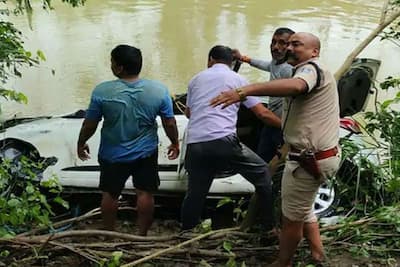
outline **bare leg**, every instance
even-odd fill
[[[317,261],[323,261],[324,259],[324,254],[322,242],[320,237],[319,226],[317,222],[312,222],[314,223],[304,223],[304,235],[305,237],[308,241],[310,247],[312,258]]]
[[[303,235],[303,222],[299,222],[291,221],[282,215],[282,227],[280,235],[280,245],[279,259],[280,267],[290,267],[292,258]]]
[[[118,198],[114,198],[107,192],[103,192],[102,194],[101,209],[104,228],[106,230],[108,230],[113,231],[115,228],[116,220],[118,209]]]
[[[147,236],[147,232],[151,225],[153,221],[154,207],[154,199],[152,194],[148,192],[136,189],[137,201],[137,209],[138,217],[137,221],[139,230],[139,235]]]

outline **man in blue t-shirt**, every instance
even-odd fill
[[[142,65],[142,58],[141,51],[133,46],[119,45],[111,51],[111,68],[114,75],[120,79],[101,83],[93,90],[89,107],[79,135],[77,147],[77,152],[80,159],[86,161],[89,157],[89,148],[86,142],[96,131],[99,121],[104,119],[101,131],[101,140],[98,155],[98,159],[100,166],[100,183],[99,187],[103,192],[102,197],[101,208],[104,226],[108,230],[114,230],[118,206],[118,198],[129,176],[133,176],[133,181],[136,191],[139,235],[146,235],[152,223],[154,207],[153,191],[157,190],[160,183],[157,169],[158,149],[157,151],[158,142],[156,117],[160,115],[163,127],[171,143],[168,149],[168,156],[171,160],[177,158],[179,154],[178,132],[172,106],[172,101],[167,88],[159,82],[138,78]]]

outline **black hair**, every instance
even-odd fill
[[[223,63],[231,66],[233,59],[232,49],[226,46],[218,45],[217,45],[212,48],[211,49],[208,56],[209,60],[211,58],[218,62]]]
[[[289,28],[283,27],[276,29],[273,35],[278,35],[287,34],[291,35],[295,33],[294,31]]]
[[[140,49],[137,48],[132,46],[126,45],[117,45],[111,52],[111,56],[114,61],[118,66],[122,66],[125,73],[129,75],[138,75],[140,72],[142,68],[142,55]]]

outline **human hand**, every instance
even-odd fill
[[[240,60],[242,56],[239,50],[237,49],[233,49],[232,51],[233,59],[236,60]]]
[[[83,161],[87,160],[91,158],[90,155],[90,150],[88,144],[85,143],[84,145],[79,145],[78,143],[77,149],[77,153],[79,158]]]
[[[169,160],[173,160],[177,158],[178,157],[180,152],[179,145],[180,144],[171,144],[168,148],[168,153],[167,151],[168,158]]]
[[[211,106],[215,107],[222,104],[222,109],[223,109],[230,105],[235,103],[240,102],[240,96],[236,90],[228,90],[230,91],[221,92],[220,95],[219,95],[211,100],[210,103]]]

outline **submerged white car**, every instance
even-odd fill
[[[88,141],[92,154],[92,158],[86,161],[81,161],[76,155],[76,144],[79,132],[84,116],[85,111],[79,111],[69,115],[14,119],[3,122],[3,128],[0,134],[0,158],[8,159],[17,164],[22,155],[28,156],[34,160],[43,162],[45,166],[44,172],[38,173],[38,179],[46,179],[56,175],[66,192],[96,192],[99,182],[99,165],[97,161],[97,154],[100,137],[100,130]],[[182,113],[179,107],[186,102],[184,95],[175,99],[175,111],[181,145],[181,154],[179,158],[171,161],[167,157],[167,149],[169,141],[164,132],[159,121],[159,156],[158,160],[160,181],[159,194],[184,194],[187,186],[187,174],[184,164],[185,146],[184,135],[188,120]],[[342,116],[349,116],[363,109],[370,91],[371,83],[379,68],[380,62],[372,59],[358,59],[353,64],[351,70],[344,75],[338,84]],[[240,175],[228,171],[219,175],[214,180],[210,189],[210,196],[214,195],[219,196],[239,195],[247,196],[254,192],[254,187]],[[255,148],[257,141],[256,134],[262,124],[249,111],[243,108],[239,113],[238,128],[239,139],[251,148]],[[335,200],[335,190],[326,185],[321,187],[315,201],[315,213],[321,215],[325,214]],[[132,181],[128,179],[125,189],[128,193],[133,191]],[[349,128],[347,124],[341,130],[341,136],[349,135]]]

